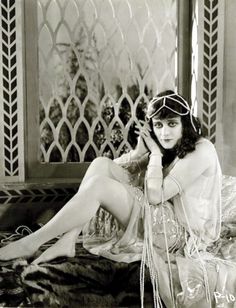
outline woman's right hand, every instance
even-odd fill
[[[142,157],[149,152],[150,152],[145,145],[144,141],[142,136],[138,136],[138,140],[136,148],[133,150],[133,154],[136,158],[140,158]]]
[[[114,159],[113,161],[120,165],[126,164],[140,159],[146,154],[150,152],[145,145],[143,138],[140,136],[138,136],[138,141],[136,146],[135,149],[134,149],[127,153],[122,154],[120,157]]]
[[[146,121],[140,120],[140,121],[139,125],[135,126],[137,127],[136,132],[142,139],[142,142],[147,150],[148,153],[159,153],[161,156],[161,150],[159,146],[155,140],[153,138],[151,134],[151,129],[150,125]]]

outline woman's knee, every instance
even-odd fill
[[[91,168],[95,168],[99,169],[104,168],[110,165],[112,161],[112,160],[106,157],[99,157],[95,158],[91,163],[90,166]]]
[[[87,181],[95,176],[104,176],[111,177],[112,175],[111,168],[112,170],[111,164],[114,163],[111,159],[104,157],[96,157],[91,163],[84,176],[79,189],[80,190]]]
[[[104,175],[109,176],[111,167],[111,165],[113,162],[112,160],[106,157],[98,157],[94,159],[89,166],[89,167],[86,173],[86,178],[96,175]]]

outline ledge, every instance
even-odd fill
[[[21,189],[40,188],[44,188],[48,187],[49,188],[58,187],[79,186],[82,180],[83,179],[73,178],[45,178],[31,178],[33,179],[29,179],[24,182],[16,182],[0,183],[0,190],[17,189]]]
[[[5,183],[0,184],[0,229],[3,230],[14,229],[21,224],[25,224],[29,226],[37,221],[40,216],[45,215],[45,212],[55,213],[57,211],[76,193],[81,182],[81,179],[67,179],[63,178],[49,179],[35,178],[22,183],[17,182]]]

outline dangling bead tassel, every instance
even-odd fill
[[[180,195],[180,199],[183,210],[188,228],[188,229],[190,236],[193,240],[194,249],[198,256],[200,262],[204,280],[205,288],[206,299],[209,304],[209,307],[211,308],[212,306],[211,302],[211,298],[209,282],[207,271],[203,260],[199,252],[194,235],[194,234],[190,226],[189,220],[188,219],[187,214],[185,210],[184,204],[182,199]],[[189,257],[191,257],[191,253],[189,253]]]
[[[164,207],[163,209],[164,201],[164,193],[162,188],[162,196],[161,207],[162,213],[163,227],[165,243],[166,251],[167,260],[168,264],[169,274],[170,284],[170,288],[172,304],[173,308],[175,308],[176,307],[175,302],[174,290],[173,283],[173,277],[171,267],[171,265],[169,253],[168,241],[167,238],[166,225],[164,213]]]
[[[145,267],[146,265],[149,270],[150,276],[152,284],[153,290],[153,296],[154,308],[161,308],[163,307],[159,293],[158,281],[158,277],[157,272],[155,269],[154,264],[153,248],[152,231],[152,219],[151,215],[150,206],[148,202],[146,190],[146,184],[144,192],[145,198],[143,211],[144,231],[144,239],[142,256],[140,272],[140,285],[141,303],[141,307],[143,308],[144,306],[144,294],[145,272]]]

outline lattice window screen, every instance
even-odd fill
[[[133,125],[142,115],[150,96],[163,89],[176,87],[176,64],[177,6],[174,0],[158,0],[154,1],[142,0],[69,0],[37,0],[38,20],[38,42],[40,110],[40,133],[41,137],[40,148],[41,162],[77,162],[90,161],[95,157],[100,155],[114,157],[133,146]]]

